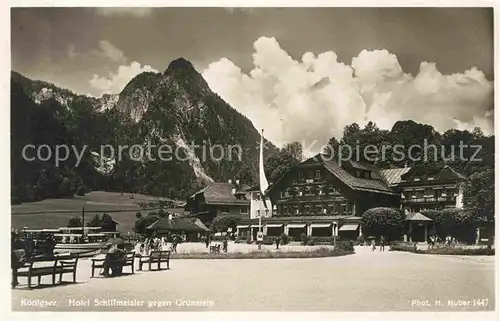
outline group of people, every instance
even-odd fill
[[[437,235],[433,235],[428,238],[428,248],[431,249],[432,249],[442,243],[442,239]],[[456,238],[449,235],[445,237],[444,243],[445,247],[450,247],[454,246],[457,242]]]
[[[228,250],[228,237],[225,237],[222,241],[222,248],[223,252],[227,252]],[[209,247],[212,242],[212,239],[210,235],[207,235],[207,236],[203,238],[204,243],[205,241],[206,248],[210,248]],[[220,246],[219,244],[218,246]]]
[[[141,241],[139,250],[142,256],[148,256],[152,251],[156,251],[161,250],[166,248],[172,252],[176,253],[177,251],[178,244],[183,242],[183,238],[177,235],[173,235],[168,237],[163,236],[159,237],[158,236],[147,238],[142,242]]]
[[[385,251],[385,240],[384,236],[381,236],[380,239],[380,250],[378,251]],[[372,252],[376,250],[376,243],[375,239],[372,239],[371,244],[371,248]]]

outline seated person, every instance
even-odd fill
[[[123,249],[123,245],[121,243],[121,249],[118,245],[106,244],[107,252],[105,260],[103,265],[104,271],[100,274],[106,277],[110,276],[109,270],[111,269],[112,275],[113,276],[121,275],[123,264],[126,257]]]

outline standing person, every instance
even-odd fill
[[[206,247],[207,249],[209,246],[209,239],[208,234],[207,237],[206,235],[204,239]]]
[[[275,241],[276,246],[276,250],[280,249],[279,248],[280,242],[280,237],[277,237]]]
[[[174,235],[172,242],[172,250],[175,254],[177,251],[178,238],[175,236]]]
[[[155,242],[154,238],[151,238],[149,241],[149,251],[148,253],[154,250]]]
[[[385,240],[384,236],[381,236],[380,241],[380,251],[385,251]]]
[[[228,241],[227,236],[225,239],[224,237],[223,244],[223,251],[226,252],[228,251]]]
[[[376,244],[375,239],[372,239],[371,244],[371,248],[372,252],[375,251],[376,247]]]
[[[54,255],[54,251],[56,243],[56,242],[54,239],[53,235],[49,235],[46,240],[45,242],[47,254],[48,256],[52,256]]]

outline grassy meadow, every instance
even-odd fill
[[[94,215],[98,214],[107,213],[116,221],[120,224],[119,228],[122,233],[132,232],[136,217],[136,212],[141,211],[144,215],[150,211],[142,209],[137,203],[141,203],[158,200],[167,200],[163,198],[137,194],[123,193],[125,194],[111,192],[93,191],[84,196],[76,196],[72,199],[47,199],[42,201],[30,203],[25,203],[11,206],[11,226],[15,229],[20,229],[26,227],[35,229],[42,228],[54,228],[66,226],[70,218],[77,216],[81,217],[83,207],[85,207],[85,222],[90,221]],[[182,208],[167,209],[172,212],[183,212]]]

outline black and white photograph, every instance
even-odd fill
[[[10,104],[9,131],[10,175],[10,227],[11,253],[9,282],[10,312],[219,312],[234,311],[257,312],[495,312],[495,128],[494,124],[495,16],[494,5],[477,7],[238,7],[69,7],[65,7],[10,7],[10,82],[7,87]]]

